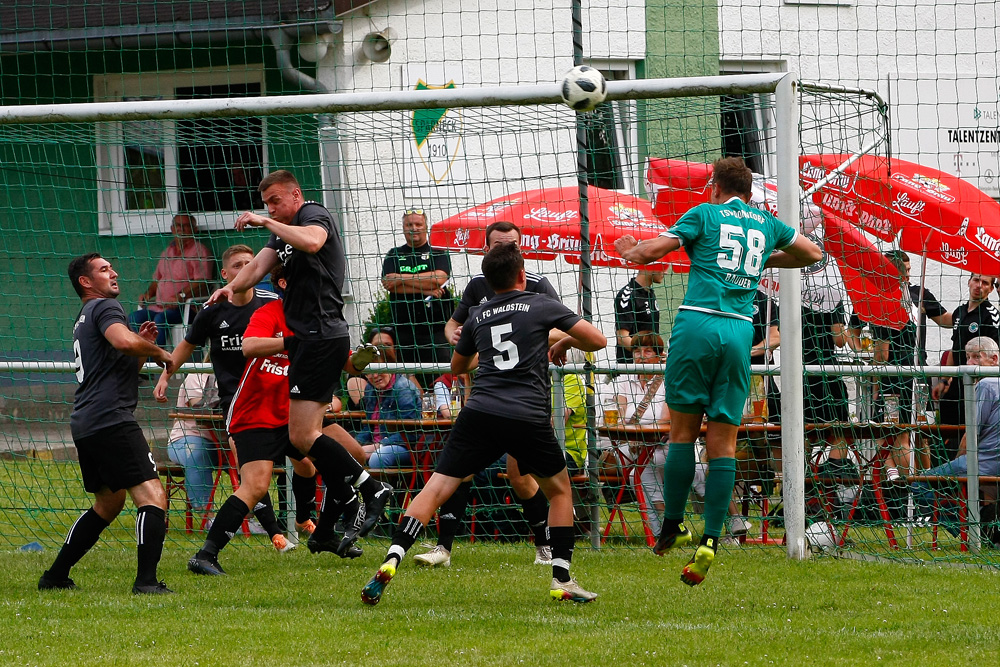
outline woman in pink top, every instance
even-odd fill
[[[160,256],[151,284],[139,298],[140,307],[129,316],[129,322],[136,331],[144,321],[154,321],[158,327],[157,345],[166,344],[167,324],[178,324],[182,322],[181,307],[188,299],[206,296],[209,292],[208,284],[213,272],[213,261],[211,253],[207,247],[193,238],[197,230],[195,218],[187,213],[174,216],[171,229],[175,237]]]

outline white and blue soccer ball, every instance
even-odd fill
[[[600,71],[592,67],[581,65],[573,68],[566,73],[563,79],[561,90],[561,96],[564,103],[576,112],[590,112],[605,100],[607,92],[606,82]]]

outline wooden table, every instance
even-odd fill
[[[360,422],[367,425],[378,425],[387,427],[393,430],[430,431],[435,431],[450,430],[454,424],[454,420],[437,418],[429,419],[420,418],[418,419],[372,419],[364,418]]]
[[[806,423],[804,429],[806,433],[814,433],[835,432],[857,440],[872,439],[881,439],[904,432],[917,432],[927,434],[938,434],[959,435],[964,433],[965,427],[961,425],[929,424],[867,423],[855,423]],[[613,439],[635,442],[655,443],[670,433],[670,423],[652,426],[627,425],[623,424],[596,427],[599,433]],[[739,428],[739,436],[761,435],[768,433],[781,433],[781,424],[744,423]],[[700,428],[702,435],[706,433],[708,427],[704,425]]]
[[[363,411],[353,411],[341,410],[343,411],[335,412],[327,411],[324,416],[326,419],[330,419],[336,421],[343,421],[362,420],[366,418],[367,414]]]
[[[187,410],[179,408],[168,414],[168,418],[188,421],[191,420],[207,422],[212,424],[213,429],[220,422],[224,422],[225,416],[221,411],[217,410],[208,411],[201,409],[195,409]]]

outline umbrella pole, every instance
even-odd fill
[[[592,322],[591,261],[591,250],[589,236],[587,125],[587,115],[577,113],[576,120],[577,152],[577,177],[579,188],[579,200],[581,252],[580,272],[581,292],[581,316],[588,322]],[[589,483],[591,487],[591,498],[598,497],[599,474],[596,425],[596,412],[593,382],[594,363],[589,354],[585,364],[586,371],[584,376],[587,420],[587,442],[589,465]],[[583,65],[583,45],[582,0],[572,0],[573,55],[574,66]],[[590,509],[591,545],[595,548],[600,547],[600,508],[598,502],[592,502]]]
[[[921,257],[921,273],[918,303],[916,346],[914,352],[914,365],[919,366],[926,362],[920,359],[920,352],[926,344],[925,336],[926,332],[926,315],[924,311],[926,268],[929,235],[923,242]],[[916,419],[918,409],[923,409],[919,404],[919,398],[915,390],[913,396],[914,405],[912,413]],[[922,467],[930,468],[930,455],[928,449],[926,459],[921,461]]]

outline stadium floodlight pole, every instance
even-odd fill
[[[580,223],[580,302],[581,316],[588,322],[592,322],[591,249],[589,239],[589,190],[587,126],[590,114],[576,114],[577,174]],[[590,484],[595,493],[599,485],[598,457],[596,430],[596,410],[591,368],[584,375],[587,422],[587,439],[588,459],[596,463],[589,466]],[[582,0],[573,0],[571,10],[574,67],[583,65],[583,43]],[[594,502],[590,508],[591,520],[591,544],[595,549],[600,547],[599,514],[599,505]]]
[[[781,269],[779,273],[779,311],[782,316],[782,328],[789,334],[782,339],[781,388],[781,407],[784,521],[787,553],[790,558],[801,560],[809,557],[809,549],[805,534],[805,486],[801,300],[801,271],[797,269]],[[777,159],[777,188],[778,218],[793,228],[799,231],[801,206],[798,195],[799,119],[797,77],[796,73],[786,73],[775,88]]]
[[[965,414],[966,463],[967,505],[969,532],[968,541],[971,553],[979,553],[981,543],[979,489],[978,430],[978,409],[975,398],[975,379],[969,374],[963,374],[961,378],[963,384],[964,394],[963,398]]]

